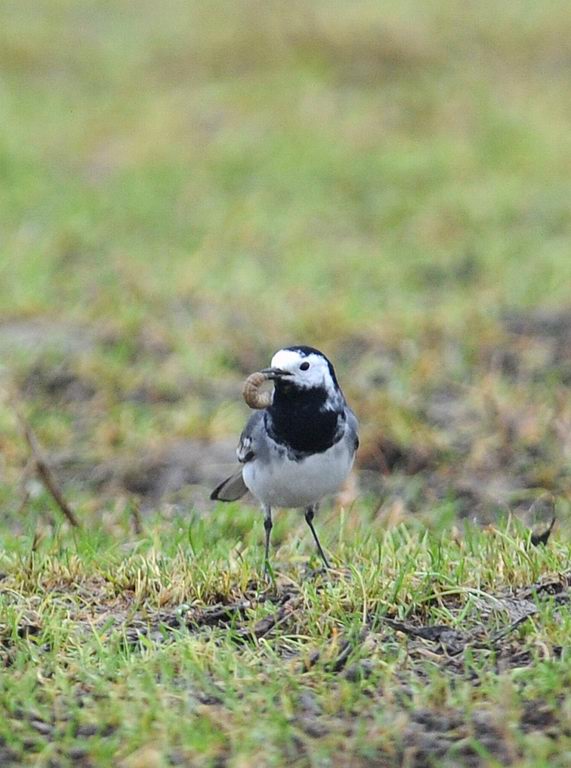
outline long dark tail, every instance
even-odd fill
[[[244,482],[242,474],[242,467],[238,471],[226,479],[213,490],[210,496],[211,500],[218,500],[228,502],[237,500],[243,496],[249,490]]]

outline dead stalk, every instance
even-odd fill
[[[30,424],[23,414],[13,394],[8,394],[5,399],[15,416],[24,439],[30,451],[30,459],[33,464],[37,475],[63,515],[73,527],[77,528],[81,527],[76,515],[66,500],[44,455],[37,438]]]

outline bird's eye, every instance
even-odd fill
[[[300,370],[302,370],[304,371],[309,369],[310,365],[310,363],[309,362],[305,362],[300,365]]]

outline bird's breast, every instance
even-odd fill
[[[243,472],[244,481],[251,492],[264,504],[281,507],[304,507],[319,501],[324,497],[337,492],[347,477],[353,462],[353,452],[349,451],[345,441],[340,441],[322,453],[316,453],[297,460],[291,458],[287,450],[278,444],[272,444],[266,461],[255,460],[245,465]]]
[[[323,409],[316,409],[300,406],[289,408],[270,408],[266,415],[266,427],[268,434],[276,443],[285,447],[293,458],[301,458],[325,452],[340,439],[342,432],[339,427],[343,415],[335,411]]]

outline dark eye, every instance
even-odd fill
[[[300,365],[300,370],[302,370],[304,371],[309,369],[310,365],[310,363],[309,362],[305,362]]]

